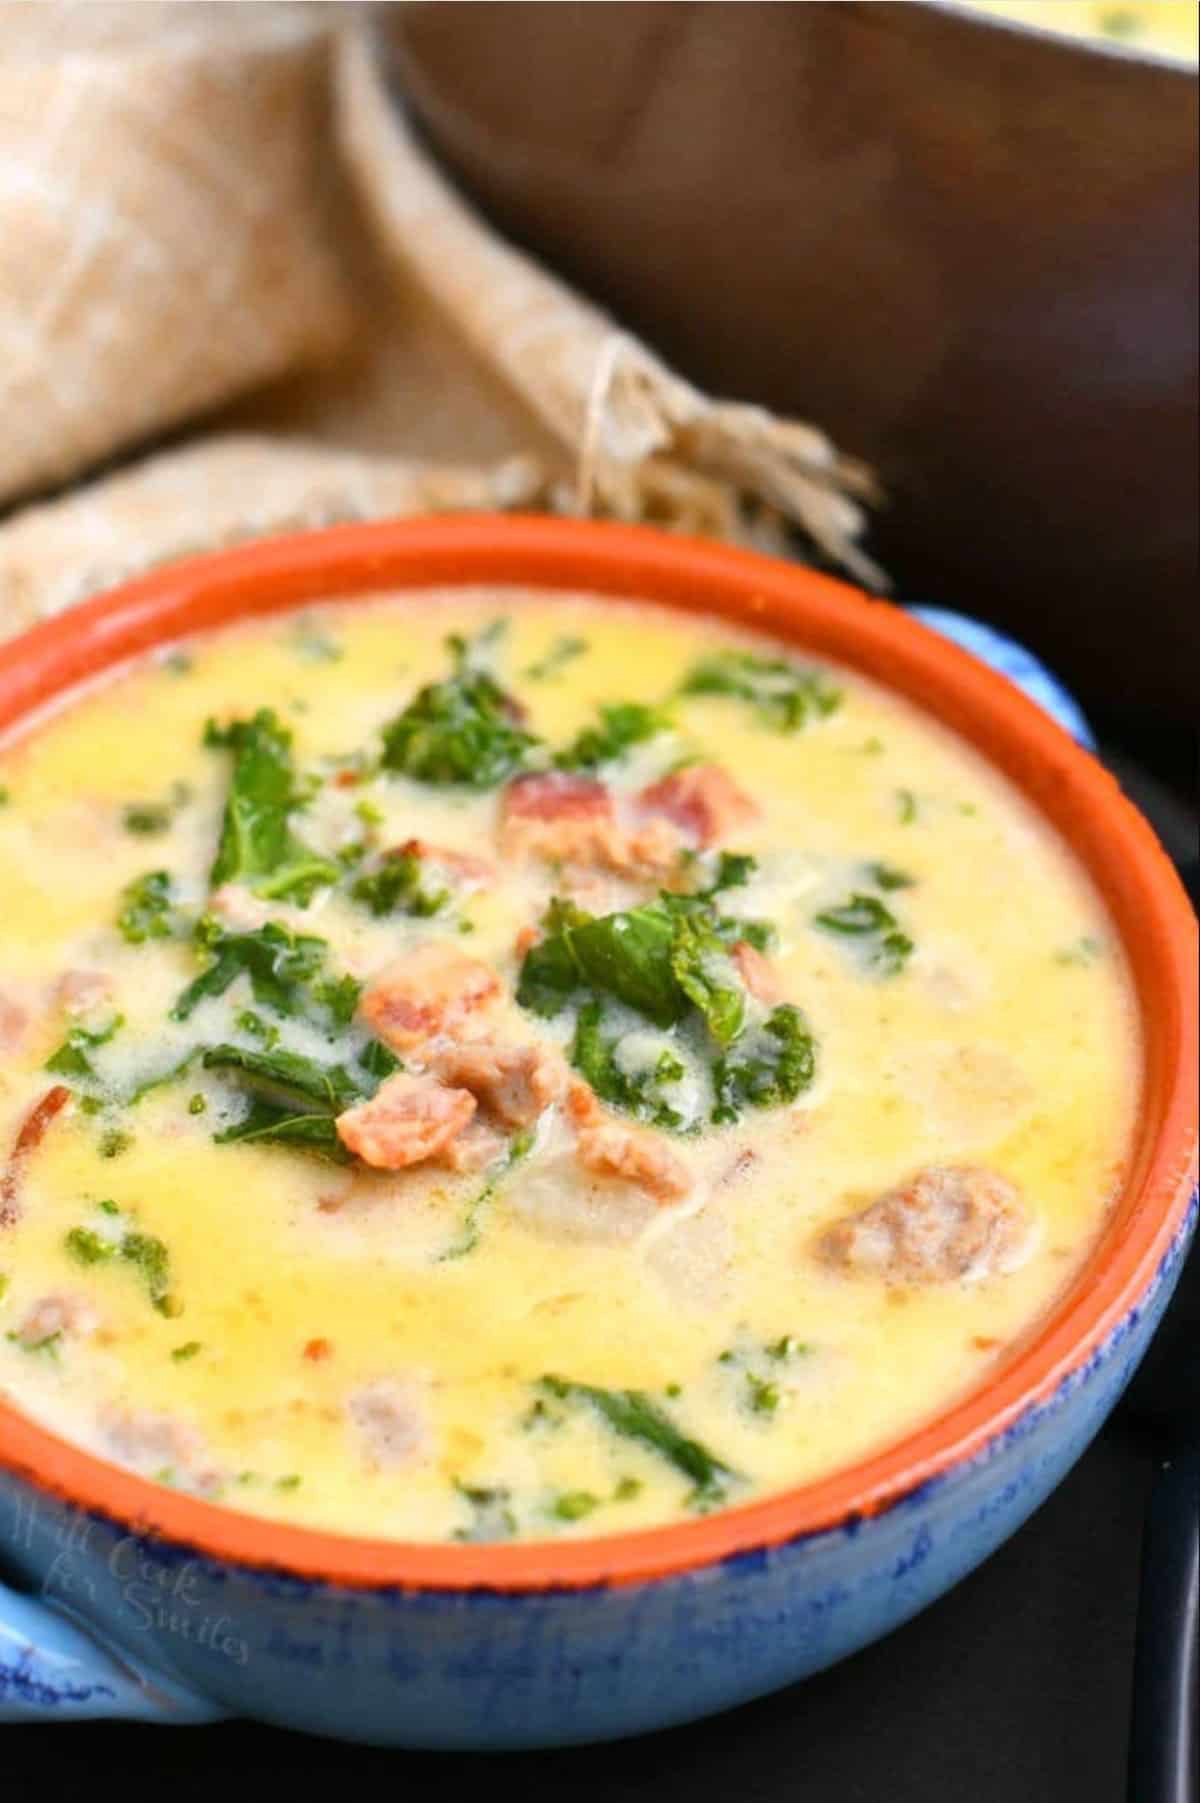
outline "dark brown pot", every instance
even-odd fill
[[[1029,33],[928,4],[443,4],[398,10],[387,26],[413,108],[448,166],[504,228],[607,304],[685,372],[713,390],[814,419],[879,468],[893,498],[875,541],[906,594],[956,604],[1022,632],[1101,704],[1191,715],[1196,671],[1196,75],[1181,68]]]

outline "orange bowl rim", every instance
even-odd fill
[[[1148,826],[1103,767],[1006,679],[895,608],[824,574],[750,552],[639,527],[516,516],[462,515],[339,527],[264,541],[169,566],[52,618],[0,647],[0,740],[83,681],[171,641],[271,612],[412,588],[503,585],[641,599],[723,618],[872,676],[956,730],[1005,773],[1074,848],[1114,916],[1137,991],[1145,1041],[1143,1095],[1123,1190],[1095,1249],[1061,1298],[982,1383],[903,1438],[823,1478],[700,1519],[594,1539],[455,1546],[358,1538],[270,1521],[164,1488],[76,1447],[0,1402],[0,1466],[70,1505],[216,1561],[352,1587],[514,1592],[636,1582],[690,1571],[877,1515],[976,1456],[1089,1362],[1146,1296],[1186,1230],[1196,1174],[1196,921],[1176,873]]]

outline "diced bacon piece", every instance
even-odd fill
[[[526,855],[568,864],[609,864],[620,837],[612,798],[604,784],[594,779],[567,772],[553,771],[519,777],[507,787],[502,801],[501,846],[507,855]]]
[[[566,1086],[567,1072],[563,1057],[554,1049],[535,1044],[513,1045],[487,1039],[465,1042],[447,1042],[431,1048],[430,1063],[444,1082],[467,1089],[475,1096],[480,1105],[507,1127],[530,1126],[548,1106],[560,1099]]]
[[[485,1169],[496,1161],[506,1150],[508,1143],[507,1135],[477,1117],[437,1155],[437,1164],[458,1174],[471,1174]]]
[[[31,1021],[31,1012],[13,997],[0,991],[0,1052],[15,1052],[20,1045]]]
[[[412,1465],[428,1457],[433,1442],[422,1385],[411,1379],[385,1378],[364,1386],[349,1396],[346,1403],[346,1412],[361,1438],[366,1459],[371,1467],[397,1469]]]
[[[398,858],[411,856],[444,869],[461,888],[478,888],[494,881],[496,877],[495,865],[477,856],[415,838],[411,838],[400,845],[385,852],[385,858]]]
[[[592,1174],[629,1182],[663,1204],[678,1201],[692,1188],[690,1172],[657,1132],[607,1119],[599,1124],[582,1127],[578,1132],[577,1152],[580,1163]]]
[[[361,1017],[376,1037],[398,1052],[409,1051],[436,1035],[469,1033],[473,1027],[472,1016],[490,1007],[500,996],[500,983],[493,969],[445,944],[431,943],[419,947],[389,966],[367,987],[360,1004]]]
[[[759,810],[756,804],[721,766],[709,763],[685,765],[643,790],[638,797],[639,806],[647,812],[664,815],[685,831],[699,847],[711,846],[757,817]]]
[[[50,1124],[71,1099],[71,1091],[65,1085],[55,1085],[45,1093],[29,1112],[18,1132],[6,1165],[0,1176],[0,1229],[12,1226],[20,1217],[20,1191],[28,1161],[41,1142]]]
[[[117,1457],[129,1465],[156,1473],[168,1470],[174,1479],[185,1476],[197,1490],[208,1492],[219,1490],[222,1474],[207,1464],[203,1443],[196,1429],[172,1416],[145,1411],[108,1410],[103,1418],[102,1424],[109,1444]]]
[[[387,1080],[373,1098],[338,1115],[335,1128],[342,1143],[365,1163],[377,1169],[402,1170],[439,1155],[468,1124],[476,1112],[476,1099],[465,1089],[447,1088],[434,1077],[398,1073]]]
[[[247,930],[253,930],[265,924],[272,916],[272,909],[243,885],[231,882],[219,886],[209,898],[208,907],[231,926]]]
[[[112,981],[108,973],[81,969],[65,971],[55,986],[55,998],[59,1005],[72,1015],[82,1016],[110,1001],[112,994]]]
[[[751,995],[765,1004],[772,1005],[781,1000],[781,990],[775,970],[769,960],[755,947],[747,941],[739,940],[733,946],[732,955],[743,983]]]
[[[919,1284],[954,1281],[973,1282],[1014,1267],[1030,1244],[1031,1226],[1017,1189],[1007,1179],[987,1169],[967,1166],[929,1166],[861,1211],[836,1222],[819,1237],[816,1250],[823,1261],[853,1274],[880,1278],[890,1284]]]
[[[69,1293],[49,1295],[36,1302],[21,1322],[17,1330],[17,1337],[24,1348],[31,1349],[57,1337],[80,1338],[92,1334],[99,1324],[99,1314],[85,1296]]]

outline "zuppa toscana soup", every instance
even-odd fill
[[[1054,1303],[1093,1243],[1119,1184],[1141,1077],[1134,1002],[1110,922],[1063,844],[971,749],[894,695],[763,639],[653,606],[502,590],[454,590],[339,605],[204,636],[108,677],[0,748],[0,1383],[9,1402],[104,1458],[242,1510],[351,1533],[427,1541],[589,1535],[669,1522],[819,1476],[895,1439],[967,1390]]]

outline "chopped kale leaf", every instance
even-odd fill
[[[96,1081],[96,1074],[89,1055],[91,1051],[110,1042],[123,1024],[123,1016],[115,1014],[102,1025],[95,1028],[87,1028],[81,1025],[72,1028],[63,1043],[46,1062],[45,1069],[58,1075]]]
[[[325,940],[312,935],[301,935],[273,921],[251,931],[228,933],[214,917],[205,916],[197,928],[197,940],[209,962],[181,994],[170,1011],[172,1020],[186,1021],[204,999],[223,995],[240,975],[247,976],[256,1002],[286,1017],[310,1014],[314,1005],[330,1006],[329,995],[317,995],[314,986],[322,972],[327,948]],[[342,997],[337,1008],[344,1009],[346,999]]]
[[[846,903],[820,911],[814,918],[815,924],[829,933],[866,940],[866,960],[868,967],[883,976],[896,975],[902,970],[914,948],[913,941],[902,929],[889,908],[875,896],[855,892]]]
[[[605,1032],[605,1011],[603,1002],[592,999],[579,1009],[570,1061],[601,1099],[640,1120],[662,1128],[679,1131],[685,1124],[683,1114],[671,1104],[669,1089],[686,1075],[686,1067],[665,1042],[656,1062],[632,1074],[621,1066],[617,1053],[620,1035]]]
[[[748,703],[765,726],[781,733],[793,733],[804,727],[810,720],[828,715],[841,703],[841,691],[820,671],[801,668],[782,658],[765,657],[752,653],[727,650],[713,653],[693,666],[680,687],[683,695],[729,696]]]
[[[671,716],[661,707],[637,703],[617,703],[601,706],[600,723],[582,730],[567,748],[556,755],[555,762],[560,769],[575,771],[595,771],[605,764],[618,759],[634,747],[650,740],[673,726]]]
[[[452,899],[449,887],[426,886],[423,882],[422,859],[415,851],[406,850],[386,856],[376,869],[356,880],[350,891],[352,898],[363,903],[376,918],[399,912],[417,918],[429,918],[443,910]]]
[[[683,1435],[670,1416],[644,1392],[636,1390],[612,1390],[547,1375],[540,1380],[539,1389],[558,1401],[587,1403],[596,1410],[616,1435],[638,1442],[660,1456],[692,1481],[694,1501],[718,1501],[734,1472],[700,1442]]]
[[[350,1163],[350,1157],[337,1135],[334,1115],[324,1112],[290,1112],[263,1102],[254,1102],[242,1119],[214,1135],[214,1141],[219,1144],[244,1143],[277,1143],[308,1150],[337,1163]]]
[[[715,1105],[712,1118],[717,1122],[736,1121],[743,1107],[773,1107],[793,1102],[812,1082],[815,1071],[815,1051],[813,1038],[802,1012],[791,1003],[777,1004],[760,1026],[748,1034],[718,1060],[714,1070]]]
[[[217,855],[209,877],[213,888],[229,882],[242,882],[264,899],[289,900],[305,907],[318,887],[335,882],[340,872],[337,862],[317,855],[292,833],[290,815],[305,799],[297,783],[292,757],[292,735],[271,709],[261,709],[252,719],[235,721],[223,729],[209,721],[204,740],[210,747],[232,751],[234,762]]]
[[[418,781],[436,785],[462,785],[481,790],[492,789],[526,766],[538,742],[520,726],[520,709],[481,664],[483,634],[470,645],[455,636],[447,641],[457,667],[451,676],[422,688],[402,713],[383,732],[383,765]]]

